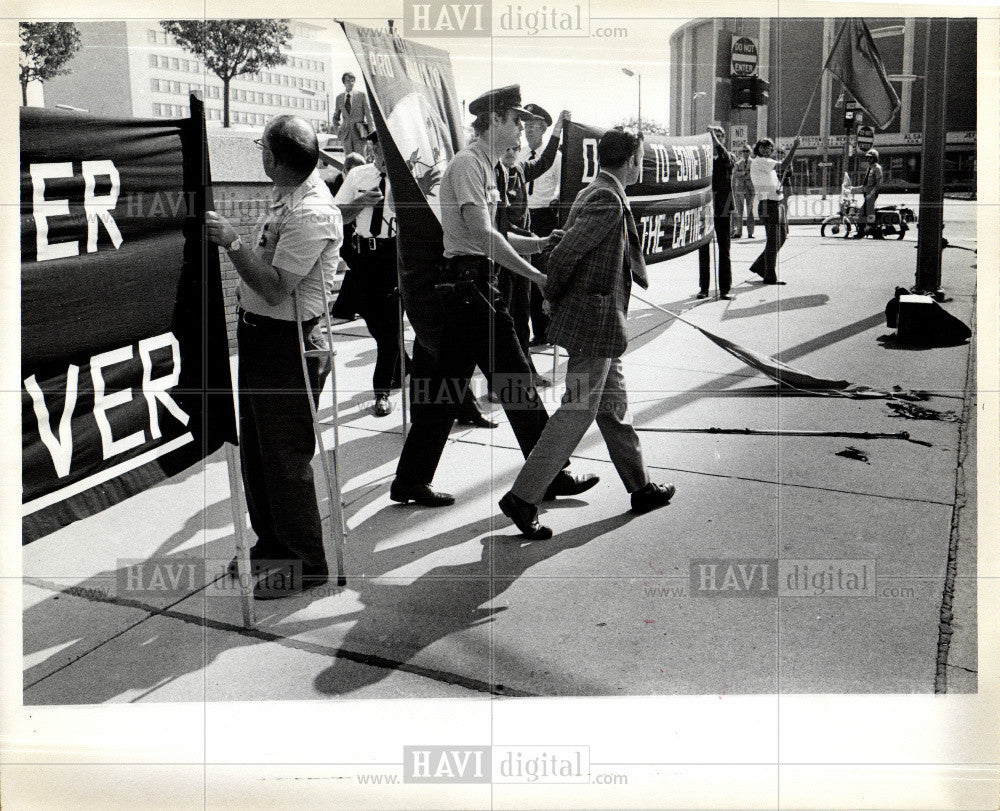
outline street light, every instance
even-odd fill
[[[629,77],[636,77],[638,81],[638,110],[637,127],[640,133],[642,131],[641,122],[641,73],[636,73],[627,68],[621,68],[622,72]]]

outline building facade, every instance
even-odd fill
[[[72,72],[44,83],[44,106],[66,105],[109,117],[176,118],[189,116],[188,93],[198,91],[204,99],[207,123],[221,125],[223,118],[222,82],[199,58],[182,48],[152,19],[77,23],[83,47],[68,66]],[[230,125],[260,128],[275,115],[295,114],[311,122],[318,131],[329,128],[331,94],[334,90],[331,45],[316,38],[323,29],[301,21],[292,21],[290,41],[284,50],[288,63],[234,78],[230,85]]]
[[[767,136],[786,148],[800,128],[803,138],[792,168],[794,186],[801,191],[838,188],[845,169],[857,175],[859,162],[853,138],[845,126],[845,111],[852,101],[837,79],[822,69],[844,20],[839,18],[712,18],[695,20],[678,29],[671,37],[670,131],[681,135],[702,132],[713,122],[724,127],[733,146]],[[886,190],[909,190],[919,188],[923,131],[923,77],[928,49],[927,18],[866,18],[893,86],[900,98],[900,111],[884,131],[875,128],[874,144],[884,169]],[[931,43],[932,58],[946,58],[946,188],[952,191],[975,191],[977,26],[976,18],[950,18],[946,43]],[[732,108],[732,75],[752,70],[770,84],[769,103],[753,108]]]

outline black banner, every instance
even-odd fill
[[[461,118],[448,52],[392,35],[388,30],[361,27],[346,22],[341,24],[364,74],[372,103],[372,112],[384,152],[398,220],[398,232],[400,288],[406,312],[420,342],[434,353],[440,337],[439,299],[433,290],[444,249],[438,192],[441,177],[451,158],[464,146]]]
[[[713,147],[709,134],[683,137],[645,136],[643,166],[639,181],[626,189],[636,221],[647,262],[653,263],[683,255],[709,242],[713,232],[713,206],[711,188]],[[598,172],[597,145],[604,130],[571,122],[564,124],[562,178],[560,197],[562,210],[566,214],[579,191],[596,177]]]
[[[115,120],[27,107],[20,109],[21,180],[22,444],[23,539],[25,543],[108,507],[180,471],[235,438],[235,421],[217,249],[203,244],[202,225],[210,180],[201,104],[193,98],[191,120]]]

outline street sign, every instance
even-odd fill
[[[857,136],[857,146],[859,151],[866,152],[874,146],[874,129],[870,126],[863,126],[858,129]]]
[[[731,53],[731,77],[748,77],[756,75],[758,67],[758,51],[756,42],[750,37],[733,34],[732,38]]]
[[[744,124],[734,124],[730,126],[730,150],[734,152],[738,153],[747,142],[748,138],[748,125]]]

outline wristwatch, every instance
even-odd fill
[[[227,253],[232,253],[238,251],[242,249],[243,245],[241,238],[238,235],[226,248]]]

